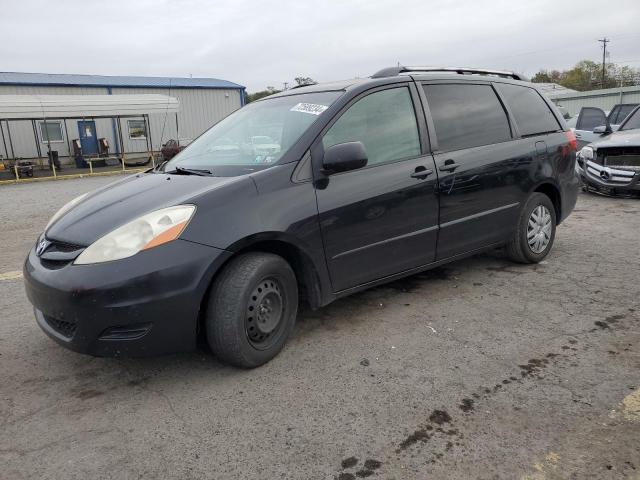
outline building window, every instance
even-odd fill
[[[62,122],[58,121],[40,121],[39,124],[41,136],[41,142],[46,143],[50,142],[53,143],[60,143],[64,141],[62,129]]]
[[[130,139],[146,139],[146,124],[144,120],[128,120],[128,124],[129,136]]]

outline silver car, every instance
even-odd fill
[[[617,129],[617,131],[613,131],[606,126],[598,126],[593,130],[598,136],[598,140],[583,147],[577,154],[576,171],[583,183],[584,189],[608,195],[640,196],[640,106],[636,106]]]

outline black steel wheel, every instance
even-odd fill
[[[252,368],[265,363],[277,355],[283,347],[293,327],[297,313],[298,297],[297,283],[295,275],[288,263],[282,258],[271,253],[252,252],[240,256],[232,260],[216,278],[211,288],[206,315],[206,330],[208,343],[216,356],[225,362],[239,367]]]

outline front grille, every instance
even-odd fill
[[[602,165],[614,168],[618,167],[627,168],[636,171],[640,170],[640,147],[613,147],[609,148],[598,149],[598,163]]]
[[[49,325],[53,329],[60,334],[67,338],[72,338],[76,331],[77,325],[74,323],[56,319],[47,315],[44,315],[44,318]]]
[[[45,268],[52,269],[56,269],[61,268],[73,261],[82,251],[85,247],[57,241],[53,240],[47,240],[50,242],[43,252],[40,252],[40,261]]]
[[[628,185],[633,179],[636,172],[632,170],[616,169],[612,167],[599,165],[592,161],[586,161],[586,170],[588,174],[598,179],[599,180],[612,185]]]

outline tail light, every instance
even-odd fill
[[[568,141],[568,145],[569,145],[571,151],[577,151],[577,140],[573,131],[569,130],[565,132],[566,137]]]

